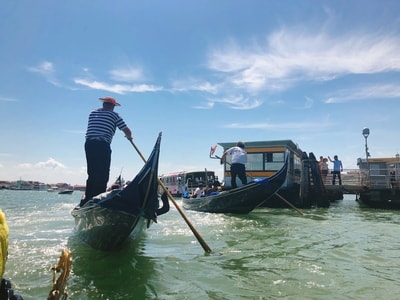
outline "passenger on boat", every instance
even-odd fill
[[[123,119],[114,111],[114,106],[121,106],[114,98],[110,97],[99,98],[103,103],[103,107],[92,111],[89,116],[86,134],[85,150],[87,165],[87,172],[88,176],[86,184],[85,198],[81,200],[81,206],[95,196],[106,191],[109,178],[109,173],[111,161],[111,149],[110,145],[116,129],[117,128],[124,132],[127,139],[132,140],[132,133],[130,129],[125,123]]]
[[[222,156],[220,160],[221,164],[225,162],[227,154],[231,156],[231,184],[232,188],[237,188],[236,177],[239,177],[243,185],[247,184],[247,179],[245,165],[247,161],[247,153],[245,150],[245,145],[242,141],[238,141],[236,146],[230,148],[225,151]]]
[[[206,197],[207,196],[208,196],[217,194],[217,190],[216,189],[213,185],[212,183],[208,183],[207,187],[206,188],[204,193]]]
[[[182,194],[182,197],[185,198],[189,198],[189,192],[187,187],[185,187],[185,189]]]
[[[203,196],[203,185],[201,182],[195,190],[192,196],[192,198],[199,198]]]

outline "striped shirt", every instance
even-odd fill
[[[106,111],[101,108],[95,110],[90,113],[88,121],[88,125],[85,137],[88,139],[97,139],[105,141],[110,144],[115,133],[117,126],[121,130],[125,129],[127,126],[124,121],[116,112],[112,111]]]

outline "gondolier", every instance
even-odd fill
[[[106,191],[111,161],[111,149],[110,145],[116,129],[117,128],[124,132],[127,139],[132,140],[132,133],[130,129],[125,123],[123,119],[114,111],[114,106],[121,106],[113,97],[98,98],[103,104],[102,108],[94,110],[90,113],[88,120],[88,125],[86,133],[85,150],[87,165],[87,171],[88,177],[86,183],[86,189],[84,199],[82,199],[81,204],[82,205],[95,196]]]
[[[232,188],[237,188],[236,180],[237,175],[241,181],[243,185],[247,184],[247,178],[246,174],[245,165],[247,161],[247,153],[244,148],[245,148],[245,144],[240,140],[235,146],[230,148],[224,152],[220,160],[222,165],[225,161],[225,157],[229,154],[231,157],[231,184]]]

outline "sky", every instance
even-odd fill
[[[313,152],[316,157],[338,155],[346,169],[357,168],[357,158],[365,158],[365,140],[361,131],[366,127],[371,130],[367,142],[371,157],[393,157],[400,152],[400,0],[319,0],[200,0],[97,1],[1,0],[0,5],[0,137],[0,180],[32,180],[50,183],[86,184],[86,163],[84,151],[85,132],[90,111],[101,106],[98,97],[113,96],[122,106],[114,108],[132,130],[135,144],[144,156],[148,158],[160,131],[162,135],[159,175],[177,171],[212,170],[222,177],[222,167],[217,160],[209,159],[210,147],[220,142],[291,140],[307,153]],[[142,158],[118,129],[112,143],[111,181],[120,174],[127,180],[132,179],[143,165]],[[222,149],[218,147],[216,153],[221,155]]]

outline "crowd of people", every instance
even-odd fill
[[[333,163],[333,168],[331,172],[332,176],[332,185],[336,185],[336,177],[338,180],[339,185],[342,185],[341,173],[343,170],[343,166],[341,160],[339,160],[338,155],[334,155],[334,159],[332,160],[329,155],[328,158],[321,156],[318,162],[320,171],[324,184],[328,183],[327,182],[327,176],[329,172],[328,160]]]
[[[197,198],[209,196],[218,195],[222,190],[221,184],[217,181],[212,181],[214,182],[210,182],[207,184],[199,183],[197,187],[195,189],[192,194],[190,194],[187,187],[185,189],[181,196],[184,198]]]

